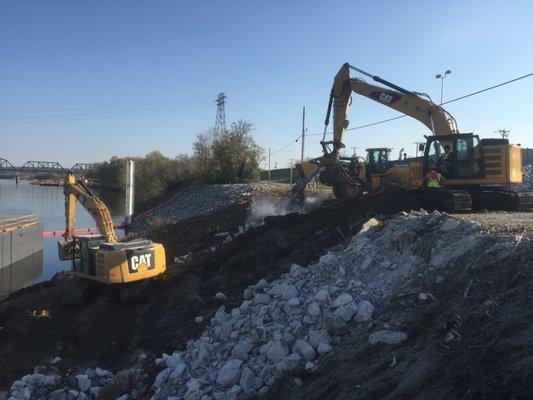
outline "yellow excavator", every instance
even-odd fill
[[[475,208],[524,210],[533,207],[533,191],[509,189],[509,184],[522,183],[520,146],[511,144],[505,139],[482,139],[472,133],[459,133],[455,119],[444,108],[432,102],[428,95],[410,91],[346,63],[335,76],[327,110],[322,144],[323,156],[297,165],[297,179],[292,191],[294,198],[303,201],[305,187],[312,179],[318,179],[321,183],[331,186],[336,197],[341,198],[358,197],[369,191],[382,190],[391,186],[420,191],[423,186],[423,179],[433,163],[443,175],[443,187],[438,193],[439,207],[450,211],[467,210]],[[347,113],[350,106],[352,92],[363,96],[394,109],[423,123],[432,133],[421,147],[424,156],[408,159],[390,160],[390,148],[368,148],[366,160],[358,157],[342,157],[340,153],[343,147],[342,138],[349,124]],[[370,84],[361,79],[351,77],[350,70],[356,71],[389,88]],[[333,113],[333,141],[326,141],[325,137],[332,109]]]
[[[63,240],[58,241],[58,255],[61,260],[72,260],[72,272],[75,278],[79,278],[80,285],[72,285],[64,294],[64,303],[69,304],[83,303],[89,281],[118,288],[122,300],[128,301],[136,299],[147,280],[164,273],[166,269],[165,251],[162,245],[146,239],[141,239],[119,242],[116,235],[111,215],[105,203],[96,196],[90,190],[82,181],[78,180],[72,172],[67,172],[64,182],[65,208],[66,227]],[[75,235],[75,205],[78,200],[94,219],[100,234]]]

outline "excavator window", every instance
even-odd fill
[[[428,138],[428,143],[425,154],[424,167],[426,174],[429,164],[435,164],[437,168],[444,178],[453,179],[470,179],[483,177],[482,152],[478,137],[471,134],[456,134],[443,137],[434,137]]]
[[[95,275],[96,273],[95,267],[96,263],[96,251],[99,249],[100,245],[104,240],[101,235],[96,235],[92,237],[81,236],[74,238],[75,242],[75,245],[79,247],[80,257],[76,259],[73,259],[73,269],[78,272],[89,275]]]
[[[370,174],[383,174],[387,171],[389,158],[390,149],[367,149],[367,163],[368,167],[367,176],[370,176]]]
[[[428,158],[429,162],[434,164],[437,165],[439,160],[444,152],[444,150],[438,140],[434,140],[430,146],[427,148],[429,149],[428,154]]]
[[[456,162],[456,174],[458,179],[465,179],[479,177],[482,169],[481,165],[481,161],[479,139],[476,137],[473,136],[462,138],[456,140],[455,160]]]

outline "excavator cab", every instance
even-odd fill
[[[73,272],[87,275],[96,276],[96,256],[101,244],[105,242],[105,239],[103,235],[76,235],[74,238],[74,248],[76,249],[77,257],[72,257],[72,268]]]
[[[385,174],[389,167],[389,159],[392,148],[371,148],[366,150],[367,154],[366,169],[366,176],[368,181],[373,174]]]
[[[483,148],[479,140],[479,136],[469,133],[465,134],[440,135],[436,136],[427,136],[427,143],[425,147],[423,166],[423,170],[424,176],[428,172],[430,164],[434,164],[442,175],[445,180],[456,180],[463,181],[475,179],[483,179],[485,176],[485,168],[483,152]]]

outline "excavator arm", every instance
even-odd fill
[[[100,232],[105,238],[108,243],[117,243],[117,237],[114,229],[111,215],[105,203],[95,196],[83,182],[77,180],[73,173],[67,172],[64,183],[65,207],[66,229],[64,235],[64,240],[70,243],[73,239],[75,224],[75,207],[76,201],[79,201],[94,219]]]
[[[445,110],[440,106],[432,102],[429,96],[407,90],[399,86],[345,63],[336,75],[332,87],[325,121],[324,134],[321,144],[323,149],[323,156],[297,165],[298,177],[292,191],[293,197],[300,201],[304,198],[304,191],[306,184],[320,175],[322,182],[332,186],[338,190],[349,190],[356,194],[360,192],[359,186],[360,182],[350,176],[340,164],[340,150],[345,147],[342,142],[344,134],[349,124],[347,117],[348,109],[351,104],[351,96],[352,92],[359,94],[411,117],[421,122],[430,129],[433,135],[448,135],[458,133],[455,119]],[[354,70],[387,87],[370,84],[361,79],[351,77],[350,70]],[[332,110],[333,112],[333,141],[325,141],[326,133]]]
[[[440,106],[432,102],[429,96],[406,90],[377,76],[373,76],[364,71],[345,63],[335,77],[332,90],[329,109],[333,105],[333,148],[331,155],[337,156],[340,149],[344,147],[342,143],[343,136],[349,124],[347,118],[348,109],[351,103],[351,93],[354,92],[418,120],[431,130],[434,135],[446,135],[458,133],[455,119],[445,110]],[[390,89],[368,83],[361,79],[351,77],[350,73],[351,69],[355,70],[390,88]],[[326,123],[329,122],[327,117]]]

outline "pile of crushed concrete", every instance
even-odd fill
[[[68,379],[45,366],[15,382],[5,397],[11,399],[69,399],[110,398],[101,394],[110,392],[122,400],[142,398],[151,395],[156,399],[241,399],[264,395],[282,379],[301,372],[315,370],[326,354],[334,354],[336,348],[353,335],[367,335],[368,343],[392,345],[408,340],[408,334],[400,324],[373,325],[373,320],[381,305],[401,291],[405,282],[421,274],[438,282],[444,269],[452,269],[458,263],[469,263],[472,255],[505,260],[525,238],[507,237],[496,245],[472,223],[458,220],[438,212],[428,213],[422,210],[381,221],[370,219],[356,235],[346,240],[345,245],[332,249],[315,263],[306,267],[293,264],[288,272],[272,282],[261,280],[243,292],[244,301],[237,307],[230,309],[222,304],[199,339],[191,339],[185,348],[133,367],[113,374],[89,370]],[[154,382],[147,382],[143,368],[160,368]],[[421,288],[417,295],[420,301],[430,301],[432,295]],[[214,297],[222,302],[226,301],[224,294],[219,293]],[[126,377],[134,371],[136,383]],[[300,378],[294,378],[295,384],[301,384]]]
[[[4,395],[0,394],[0,399],[24,400],[35,399],[65,400],[114,399],[119,400],[135,399],[139,398],[140,394],[148,391],[149,387],[147,380],[148,375],[141,369],[136,367],[125,369],[114,374],[107,370],[99,368],[89,369],[75,374],[63,373],[56,366],[61,360],[55,357],[48,366],[39,366],[35,368],[33,374],[28,374],[18,381],[14,382],[9,393]],[[126,390],[129,394],[121,395]]]
[[[270,190],[266,184],[234,184],[220,185],[196,184],[189,187],[184,190],[169,204],[143,217],[136,219],[132,226],[133,231],[141,233],[145,233],[150,226],[154,224],[158,225],[169,222],[206,215],[225,208],[234,204],[238,204],[260,194]]]
[[[518,184],[513,184],[509,186],[513,189],[533,189],[533,166],[532,164],[528,164],[522,167],[522,183]]]
[[[533,165],[529,164],[525,165],[522,169],[522,184],[519,186],[524,189],[533,189]]]

